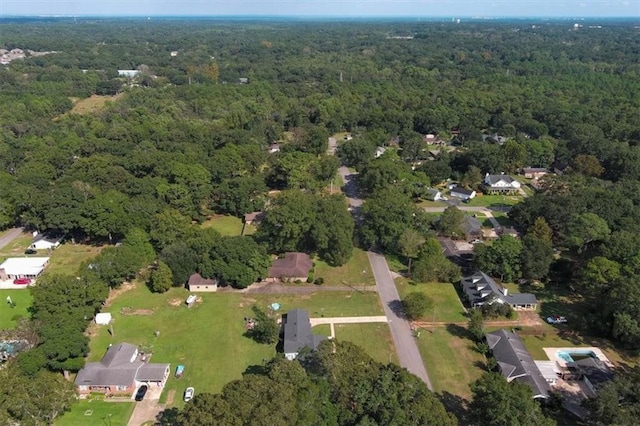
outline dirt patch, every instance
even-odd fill
[[[176,391],[176,390],[173,389],[168,392],[167,397],[166,404],[167,406],[171,406],[173,403]]]
[[[167,302],[172,306],[176,307],[181,306],[184,302],[185,301],[181,298],[172,298],[174,299],[169,299]]]
[[[243,301],[239,303],[239,307],[242,308],[253,305],[258,300],[249,298],[248,299],[244,299]]]
[[[135,288],[136,284],[132,282],[123,282],[119,287],[115,289],[111,289],[107,298],[104,305],[105,307],[109,307],[112,301],[122,294],[126,292]]]
[[[128,316],[138,315],[139,316],[145,316],[152,315],[155,311],[155,309],[134,309],[131,307],[124,307],[120,309],[120,314]]]

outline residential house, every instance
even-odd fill
[[[492,133],[494,134],[482,134],[482,138],[483,142],[487,142],[496,143],[500,145],[503,145],[507,140],[507,138],[503,136],[498,135],[497,133]]]
[[[238,81],[240,84],[248,84],[249,82],[249,78],[243,77],[241,78],[239,78]]]
[[[258,212],[253,212],[245,214],[244,217],[244,221],[245,225],[257,225],[261,222],[264,217],[264,212],[260,211],[256,211]]]
[[[434,201],[442,200],[442,194],[439,190],[432,188],[427,188],[425,197],[427,200]]]
[[[313,262],[308,254],[297,252],[287,252],[283,257],[275,260],[268,272],[267,281],[273,282],[278,281],[306,281],[310,271],[313,266]]]
[[[150,354],[141,354],[135,345],[127,343],[120,343],[116,345],[110,345],[100,362],[89,362],[78,373],[75,380],[76,389],[81,396],[94,392],[109,394],[130,395],[141,385],[163,387],[170,373],[170,364],[162,363],[149,363]]]
[[[433,134],[428,134],[424,135],[424,141],[429,145],[444,145],[447,143],[446,142],[439,138],[437,135]]]
[[[189,278],[187,283],[187,287],[189,291],[198,292],[217,292],[218,280],[216,279],[210,279],[202,277],[199,273],[193,273]]]
[[[521,186],[520,182],[515,179],[509,175],[504,174],[496,175],[491,175],[487,173],[484,180],[484,187],[488,193],[497,193],[502,194],[509,193],[518,192]]]
[[[52,250],[56,248],[61,244],[62,240],[62,236],[56,236],[49,234],[45,233],[39,234],[35,233],[34,238],[29,248],[37,250]]]
[[[386,152],[386,148],[381,146],[378,146],[375,151],[375,158],[379,158],[381,156]]]
[[[311,326],[308,311],[300,309],[294,309],[287,312],[282,318],[283,336],[283,346],[285,357],[289,360],[295,359],[302,348],[306,347],[313,350],[316,350],[320,342],[326,338],[325,336],[317,335],[312,334]]]
[[[528,179],[538,179],[543,176],[550,172],[549,171],[549,170],[545,168],[523,168],[522,171],[523,176]]]
[[[142,72],[139,70],[117,70],[118,74],[119,77],[134,78],[138,76]]]
[[[464,188],[459,186],[454,186],[450,191],[450,196],[461,199],[461,200],[465,201],[473,199],[476,195],[476,191],[470,190]]]
[[[269,154],[276,154],[274,153],[280,152],[281,148],[280,144],[276,143],[274,143],[269,146],[268,151]]]
[[[490,304],[494,303],[507,304],[517,310],[535,310],[537,307],[537,300],[534,294],[524,293],[509,294],[507,289],[499,285],[490,277],[482,272],[477,272],[470,276],[464,277],[460,282],[463,293],[470,305],[475,308],[479,307],[486,303]]]
[[[535,362],[518,335],[504,329],[485,334],[485,338],[492,356],[496,359],[500,372],[505,378],[509,382],[516,380],[528,385],[532,390],[534,399],[549,397],[550,388]]]
[[[49,262],[50,257],[23,257],[21,258],[7,258],[0,266],[0,280],[11,280],[19,278],[25,278],[36,279],[44,270]]]
[[[555,161],[552,165],[553,172],[558,175],[562,175],[563,174],[567,171],[568,167],[568,163],[567,162],[559,161]]]
[[[465,215],[465,216],[460,226],[465,235],[466,240],[469,241],[477,239],[483,236],[482,230],[482,226],[479,220],[472,216]]]

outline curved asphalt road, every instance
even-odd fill
[[[433,386],[430,380],[409,323],[405,318],[401,316],[400,299],[398,292],[384,256],[380,254],[369,251],[367,253],[375,279],[378,291],[392,336],[400,364],[404,368],[424,381],[429,389],[433,392]],[[358,222],[361,218],[358,211],[363,202],[358,196],[358,191],[355,176],[347,167],[340,167],[339,172],[345,184],[344,191],[347,197],[352,211]],[[335,147],[335,140],[329,140],[329,147]]]

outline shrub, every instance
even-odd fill
[[[418,319],[424,316],[426,312],[433,304],[432,300],[423,293],[419,292],[414,292],[409,294],[403,299],[402,303],[404,311],[408,319],[413,320]]]
[[[319,277],[315,279],[314,283],[317,285],[322,285],[324,282],[324,278],[320,277]]]

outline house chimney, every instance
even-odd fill
[[[507,288],[503,288],[503,295],[506,296],[508,295],[508,290]]]

